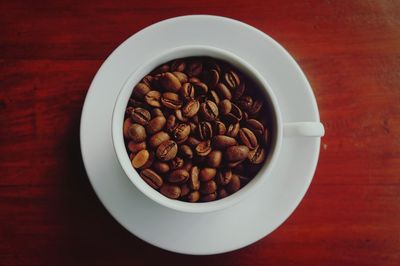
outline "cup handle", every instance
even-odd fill
[[[283,128],[283,136],[286,137],[322,137],[325,133],[324,126],[319,122],[290,122],[288,123],[284,123]]]

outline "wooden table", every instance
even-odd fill
[[[151,263],[242,265],[267,264],[400,265],[400,1],[378,0],[336,1],[332,0],[278,1],[171,1],[103,2],[79,1],[1,1],[0,34],[0,265],[27,264],[69,265],[74,264],[122,264],[139,265]],[[126,231],[110,216],[96,197],[88,181],[81,159],[79,144],[79,123],[82,106],[90,82],[105,58],[123,41],[142,28],[165,18],[194,13],[223,15],[241,20],[266,32],[290,51],[307,75],[317,98],[326,133],[322,143],[319,165],[310,189],[296,211],[285,223],[269,236],[250,246],[227,254],[200,257],[184,256],[164,251],[143,242]]]

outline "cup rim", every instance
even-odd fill
[[[154,56],[143,65],[132,72],[122,86],[116,99],[112,114],[111,130],[112,142],[118,161],[126,175],[139,191],[152,200],[163,206],[177,211],[189,213],[199,213],[210,212],[220,210],[234,205],[249,195],[265,181],[269,175],[279,156],[282,142],[282,122],[281,113],[275,96],[270,86],[260,73],[253,67],[243,59],[228,50],[206,45],[183,45],[165,51],[162,53]],[[259,84],[267,96],[273,109],[276,129],[276,133],[274,145],[269,155],[269,160],[264,162],[262,167],[254,178],[245,186],[238,191],[225,198],[209,202],[197,202],[193,203],[170,199],[151,187],[141,178],[139,174],[132,166],[124,144],[123,131],[124,113],[130,96],[135,85],[147,74],[156,67],[161,64],[177,58],[191,57],[193,56],[206,56],[215,58],[229,62]]]

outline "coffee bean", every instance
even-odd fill
[[[176,111],[175,109],[175,115],[178,120],[182,122],[187,123],[189,120],[190,119],[183,115],[183,114],[181,109],[177,109]]]
[[[170,68],[168,64],[164,64],[160,66],[153,71],[153,74],[160,74],[161,76],[161,73],[167,72],[171,69]]]
[[[236,175],[232,175],[232,177],[230,181],[227,185],[226,188],[229,193],[234,193],[240,189],[240,180],[238,176]]]
[[[170,166],[170,169],[173,170],[180,168],[182,168],[184,165],[184,161],[181,157],[177,156],[173,158],[173,159],[168,162]]]
[[[205,120],[209,121],[213,121],[217,118],[219,114],[217,105],[212,101],[208,100],[206,102],[202,103],[200,109],[201,107],[202,114]]]
[[[182,183],[184,184],[180,185],[181,193],[180,197],[182,198],[186,196],[190,193],[190,189],[187,184],[188,183]]]
[[[215,192],[213,193],[201,195],[200,199],[202,202],[206,202],[213,201],[217,198],[217,193]]]
[[[247,146],[250,150],[252,150],[256,148],[258,144],[257,138],[253,132],[247,128],[243,128],[239,130],[239,135],[242,143]]]
[[[128,134],[130,138],[131,139],[135,142],[141,142],[145,140],[146,138],[146,133],[145,129],[142,125],[138,124],[134,123],[136,124],[132,124],[129,128]]]
[[[231,100],[225,99],[224,100],[220,102],[219,106],[219,110],[222,115],[225,115],[231,112],[232,106],[231,102],[229,101]]]
[[[164,116],[163,111],[162,113],[161,109],[157,108],[153,108],[151,111],[151,116],[154,117],[160,116]]]
[[[148,161],[150,156],[149,152],[146,150],[141,150],[135,155],[132,161],[132,166],[135,168],[140,168],[144,166]]]
[[[154,80],[154,79],[151,75],[147,75],[142,79],[142,83],[143,83],[149,87],[149,88],[151,87]],[[144,98],[144,96],[148,91],[146,93],[142,94],[143,96]]]
[[[219,136],[214,136],[213,141],[213,145],[216,149],[223,150],[231,146],[233,146],[237,144],[237,143],[236,139],[233,138],[228,136],[222,135],[217,135]]]
[[[226,99],[230,100],[232,99],[232,95],[230,91],[227,86],[226,86],[222,83],[218,83],[216,87],[216,90],[219,95],[222,99]]]
[[[133,121],[144,126],[145,125],[150,121],[151,117],[150,113],[148,110],[141,108],[134,108],[131,113],[131,117],[132,121]]]
[[[217,188],[215,181],[211,180],[206,182],[201,182],[200,187],[200,193],[203,194],[208,194],[216,192]]]
[[[263,105],[263,102],[261,100],[258,100],[254,101],[254,102],[251,107],[248,111],[249,114],[255,116],[253,115],[257,115],[261,109]]]
[[[211,69],[211,70],[204,72],[203,71],[202,78],[209,88],[213,88],[218,84],[219,80],[219,72],[215,69]]]
[[[160,83],[163,88],[168,91],[173,92],[178,92],[181,87],[181,84],[178,78],[173,74],[169,72],[166,72],[165,74],[164,72],[160,79]]]
[[[269,133],[267,129],[265,129],[262,136],[262,140],[264,144],[265,145],[267,146],[269,142]]]
[[[178,148],[177,147],[177,143],[171,140],[166,140],[158,146],[156,153],[157,158],[158,158],[162,161],[168,161],[172,159],[176,156]]]
[[[170,70],[172,71],[176,71],[183,72],[185,70],[186,66],[186,62],[184,60],[178,59],[176,60],[175,60],[171,63]]]
[[[221,199],[226,197],[229,196],[228,192],[223,188],[222,188],[218,190],[217,194],[218,198],[219,198]]]
[[[246,122],[248,128],[255,134],[260,137],[263,135],[264,131],[264,125],[263,127],[262,123],[255,119],[248,119]]]
[[[172,115],[169,115],[167,120],[166,123],[166,127],[167,131],[172,132],[176,125],[176,120],[177,120],[175,115],[171,114]]]
[[[176,71],[171,73],[176,77],[177,77],[177,78],[181,84],[183,84],[187,82],[188,82],[188,77],[185,73],[181,72],[178,72]],[[182,85],[181,88],[182,90]]]
[[[180,99],[178,94],[171,92],[165,92],[167,93],[163,93],[161,99],[161,103],[166,107],[170,109],[176,110],[181,108],[182,106],[182,102]]]
[[[196,100],[189,100],[182,109],[182,114],[187,117],[190,118],[196,115],[198,112],[200,108],[200,103]]]
[[[247,95],[248,96],[245,96],[241,97],[238,101],[238,106],[244,110],[245,111],[249,111],[253,104],[253,100],[252,97]]]
[[[163,174],[169,172],[170,168],[168,163],[158,161],[154,161],[156,162],[153,162],[152,167],[153,170],[160,174]]]
[[[199,190],[200,186],[199,175],[199,168],[196,166],[194,166],[190,171],[190,176],[188,182],[190,188],[194,190]]]
[[[219,105],[220,101],[220,99],[217,93],[213,90],[210,91],[209,99],[215,103],[217,105]]]
[[[194,77],[190,77],[188,82],[193,83],[200,82],[202,81],[198,78],[193,76]]]
[[[175,140],[179,142],[179,141],[183,141],[187,139],[190,133],[190,127],[189,125],[184,123],[181,123],[176,126],[175,127],[172,132],[172,135]]]
[[[216,180],[218,184],[224,186],[228,184],[232,178],[232,172],[230,168],[224,168],[220,170],[219,170],[217,175]]]
[[[203,122],[205,121],[201,122],[200,123],[198,126],[198,131],[200,139],[203,140],[211,139],[213,136],[213,132],[211,124],[208,122]]]
[[[199,176],[201,181],[208,181],[214,178],[216,174],[216,170],[215,168],[211,168],[207,167],[200,170],[200,172]]]
[[[232,107],[231,112],[227,114],[224,116],[227,122],[233,124],[233,123],[237,123],[241,121],[243,116],[241,109],[236,105],[232,103]]]
[[[240,80],[238,75],[232,70],[231,70],[226,73],[225,73],[224,77],[224,81],[228,88],[232,91],[236,89],[240,84]]]
[[[245,83],[242,82],[234,91],[233,96],[233,100],[237,100],[241,98],[245,91]]]
[[[222,152],[218,150],[214,150],[209,153],[211,154],[208,154],[207,159],[206,161],[208,166],[215,168],[216,168],[220,167],[222,160]]]
[[[236,145],[227,148],[225,154],[224,154],[227,161],[232,163],[244,161],[247,157],[249,152],[249,148],[247,146],[243,145]]]
[[[190,193],[189,193],[187,197],[187,200],[190,202],[195,202],[199,201],[200,197],[200,193],[198,191],[194,191]]]
[[[181,191],[180,187],[176,185],[168,184],[165,183],[161,186],[160,191],[160,192],[165,196],[172,199],[176,199],[180,197]]]
[[[194,137],[190,136],[190,138],[189,136],[186,142],[188,145],[194,148],[199,144],[201,143],[199,142],[202,142]]]
[[[147,104],[153,107],[161,107],[160,98],[161,100],[161,93],[159,91],[151,90],[153,91],[149,91],[145,96],[145,100]]]
[[[240,128],[240,124],[238,123],[233,123],[235,124],[230,124],[227,130],[226,135],[231,137],[236,138],[237,134],[238,135]]]
[[[124,138],[128,139],[129,137],[129,128],[131,127],[132,123],[131,119],[129,118],[128,118],[124,120],[123,129],[123,134]]]
[[[171,172],[171,173],[168,177],[168,181],[172,183],[182,183],[186,181],[189,177],[189,172],[183,169],[178,169]]]
[[[255,164],[260,164],[263,162],[264,162],[266,156],[266,152],[264,148],[260,146],[257,146],[254,150],[250,151],[248,155],[248,160],[249,158],[250,163]]]
[[[210,153],[212,149],[211,148],[211,144],[210,140],[204,140],[206,141],[202,141],[196,146],[195,150],[197,155],[202,157],[206,156]]]
[[[180,145],[179,148],[179,153],[183,156],[188,159],[192,159],[193,157],[193,152],[189,145],[187,145],[183,144],[185,145]]]
[[[156,173],[150,169],[145,169],[140,172],[140,175],[145,182],[155,189],[159,189],[163,184],[163,179]]]
[[[159,132],[150,137],[149,142],[148,140],[149,145],[153,148],[157,148],[161,143],[170,139],[170,137],[166,132],[162,131]]]
[[[151,91],[150,86],[144,83],[139,83],[134,87],[133,94],[133,95],[136,99],[143,100],[146,94]]]
[[[194,99],[195,93],[195,89],[191,83],[184,83],[181,88],[180,92],[182,97],[187,100],[192,99]]]
[[[197,94],[198,95],[206,94],[208,91],[208,87],[205,83],[201,82],[194,82],[193,84],[192,82],[193,88],[194,86],[195,91]]]
[[[129,151],[133,153],[136,153],[142,150],[146,149],[146,143],[145,141],[137,143],[133,141],[129,141],[127,146]]]
[[[149,134],[153,134],[158,132],[162,130],[164,127],[166,123],[166,120],[164,116],[156,116],[156,117],[149,121],[147,125],[146,124],[146,129]]]
[[[203,66],[201,61],[197,61],[197,60],[192,62],[186,67],[188,68],[186,73],[191,77],[196,76],[194,77],[198,77],[201,74],[203,70]]]
[[[214,129],[215,135],[224,135],[226,132],[226,127],[224,123],[220,121],[214,121]]]
[[[198,128],[198,125],[197,124],[193,122],[189,122],[189,127],[190,125],[191,132],[197,132]]]

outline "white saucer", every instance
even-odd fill
[[[111,120],[113,107],[119,91],[131,73],[147,60],[168,49],[181,45],[201,44],[214,46],[228,50],[238,55],[258,70],[270,84],[276,96],[281,109],[283,122],[308,121],[319,121],[319,115],[315,99],[310,86],[300,68],[288,53],[276,42],[260,31],[246,24],[231,19],[204,15],[173,18],[153,25],[135,34],[118,47],[107,59],[99,70],[92,83],[86,98],[81,119],[81,148],[85,167],[91,183],[100,200],[115,219],[129,231],[146,242],[167,250],[188,254],[215,254],[234,250],[250,244],[269,234],[285,221],[298,205],[306,192],[313,177],[319,154],[320,138],[298,138],[284,139],[280,156],[270,177],[257,192],[233,207],[217,212],[202,214],[186,214],[170,210],[155,203],[139,192],[125,175],[118,162],[113,148],[111,136]]]

